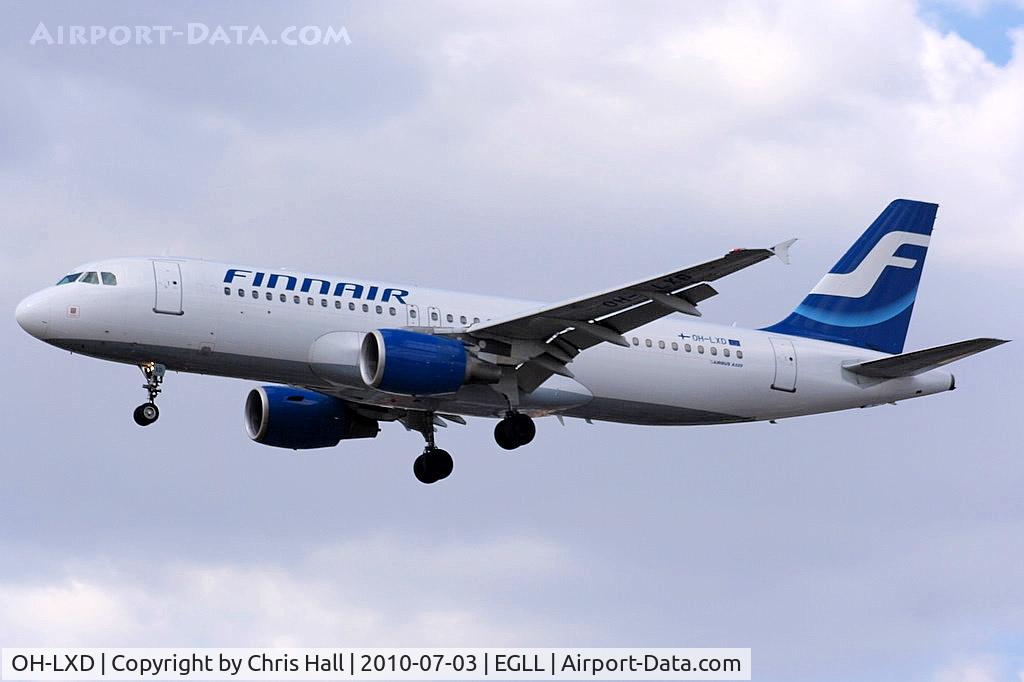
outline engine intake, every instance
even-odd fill
[[[460,340],[397,329],[382,329],[370,332],[363,338],[359,356],[359,368],[362,379],[367,386],[387,392],[406,395],[428,395],[453,393],[466,383],[497,383],[500,379],[500,368],[496,365],[485,363],[470,355]]]
[[[245,405],[245,424],[249,437],[256,442],[275,447],[294,449],[310,449],[336,446],[341,440],[376,437],[379,430],[378,421],[356,414],[343,400],[316,392],[284,386],[263,386],[250,390]]]

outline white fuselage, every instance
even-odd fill
[[[359,339],[368,331],[383,328],[467,328],[474,323],[534,309],[538,303],[295,272],[174,258],[104,260],[78,269],[114,272],[117,286],[77,282],[45,289],[27,298],[18,308],[18,322],[38,338],[73,352],[130,364],[161,363],[169,369],[301,386],[362,404],[388,408],[427,409],[445,413],[497,417],[507,410],[507,400],[489,385],[469,385],[450,395],[421,397],[394,395],[366,387],[356,368]],[[522,396],[521,409],[535,416],[547,414],[641,424],[705,424],[775,419],[879,404],[951,390],[952,375],[936,370],[900,379],[871,379],[845,371],[844,365],[885,357],[882,353],[810,339],[705,323],[693,317],[677,314],[627,333],[628,348],[602,343],[581,353],[569,366],[576,379],[555,375],[532,393]],[[270,287],[269,274],[279,275]]]

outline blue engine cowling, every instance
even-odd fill
[[[500,368],[484,363],[470,356],[462,342],[456,339],[398,329],[382,329],[370,332],[363,338],[359,358],[360,374],[366,385],[386,392],[407,395],[429,395],[453,393],[466,383],[494,383],[500,379]]]
[[[379,432],[378,421],[358,415],[343,400],[316,392],[285,386],[261,386],[250,391],[245,404],[245,423],[248,434],[252,440],[265,445],[293,449],[309,449],[335,446],[343,439],[372,438]]]

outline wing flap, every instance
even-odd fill
[[[1004,340],[989,338],[978,338],[893,356],[877,360],[845,366],[845,369],[856,374],[869,377],[890,379],[911,376],[931,370],[1008,342]]]
[[[770,248],[732,250],[720,258],[640,281],[506,317],[475,324],[458,334],[479,343],[481,351],[492,356],[491,361],[516,366],[516,378],[521,389],[529,393],[554,374],[571,377],[573,373],[566,367],[581,351],[601,343],[629,346],[625,333],[676,312],[700,316],[696,305],[719,293],[708,283],[775,256],[788,263],[788,249],[795,240],[789,240]]]
[[[660,317],[678,311],[695,314],[696,303],[718,293],[705,282],[716,280],[777,255],[775,247],[759,249],[736,249],[717,259],[676,271],[512,316],[474,325],[467,330],[471,335],[492,338],[519,339],[547,339],[571,326],[570,322],[593,322],[655,300],[659,300]],[[619,333],[629,330],[617,329]]]

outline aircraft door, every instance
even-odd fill
[[[788,392],[796,392],[797,360],[794,346],[791,340],[778,338],[769,338],[773,349],[775,360],[775,374],[771,388],[777,390]]]
[[[153,310],[157,313],[183,315],[182,304],[182,283],[179,263],[170,261],[153,261],[155,284],[155,304]]]
[[[436,327],[441,327],[441,314],[438,308],[434,306],[429,306],[427,310],[428,312],[428,320],[422,324],[425,326]]]

